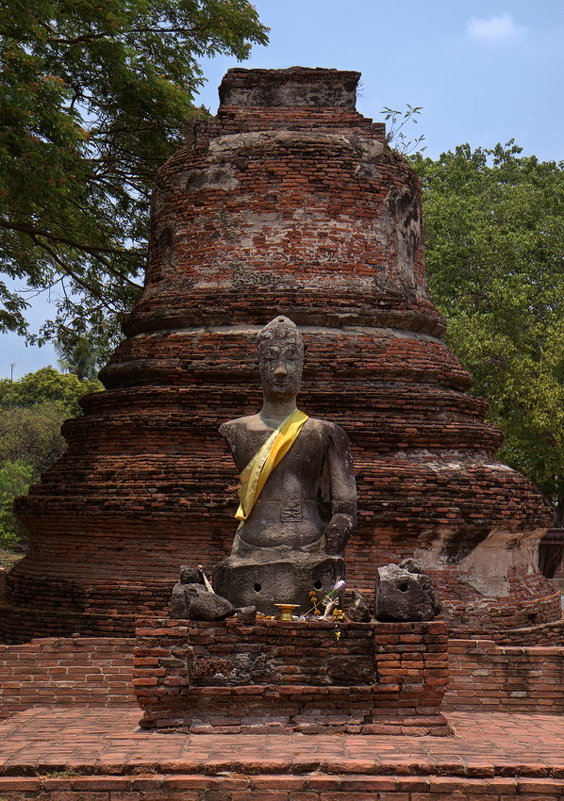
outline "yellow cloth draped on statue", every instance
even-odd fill
[[[239,476],[241,484],[239,491],[240,504],[235,516],[240,522],[239,529],[249,516],[270,474],[290,449],[299,434],[302,427],[308,419],[307,415],[296,409],[280,423],[246,466]]]

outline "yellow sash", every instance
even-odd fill
[[[302,427],[308,419],[307,415],[296,409],[280,423],[246,466],[239,476],[241,484],[238,493],[241,501],[235,516],[240,522],[239,529],[249,516],[270,474],[283,458],[292,446]]]

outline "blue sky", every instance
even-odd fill
[[[255,48],[248,62],[239,63],[230,57],[204,61],[204,72],[208,80],[197,101],[217,111],[217,88],[225,71],[233,66],[279,68],[297,65],[360,70],[362,85],[357,107],[364,115],[380,120],[383,106],[403,109],[407,103],[423,107],[415,133],[424,133],[428,155],[434,157],[465,142],[486,148],[513,138],[528,153],[545,160],[564,160],[564,108],[562,87],[564,76],[564,0],[481,0],[462,2],[451,0],[404,0],[395,3],[369,0],[256,0],[255,5],[263,22],[271,28],[269,46]],[[15,361],[14,378],[56,361],[52,347],[28,348],[22,339],[13,335],[0,335],[0,378],[10,376],[10,363]],[[39,298],[28,315],[35,331],[49,311],[46,299]]]

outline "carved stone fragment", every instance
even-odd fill
[[[349,620],[356,622],[370,622],[370,612],[369,607],[364,597],[361,592],[357,590],[353,590],[353,596],[352,603],[346,610],[346,614]]]
[[[432,620],[439,612],[441,608],[435,597],[430,578],[422,573],[420,567],[412,560],[407,560],[399,565],[391,564],[378,568],[376,576],[375,589],[375,615],[377,620],[386,621],[419,621]],[[410,564],[406,567],[402,567],[406,562]]]
[[[202,582],[200,570],[184,564],[180,571],[180,581],[175,584],[173,588],[171,602],[171,618],[205,621],[221,620],[235,613],[235,608],[228,600],[206,589]]]

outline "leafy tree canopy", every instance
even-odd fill
[[[13,499],[26,493],[32,478],[33,470],[31,466],[23,461],[16,460],[6,462],[0,465],[0,547],[6,547],[10,548],[16,545],[21,538],[25,537],[25,530],[13,513]]]
[[[81,331],[129,308],[138,292],[143,267],[150,191],[155,171],[183,139],[188,123],[196,117],[191,101],[203,78],[198,59],[223,52],[244,60],[253,43],[266,44],[268,35],[251,3],[243,0],[5,0],[0,11],[0,64],[4,75],[0,88],[0,261],[7,280],[0,282],[0,329],[26,333],[25,297],[14,289],[14,278],[36,292],[55,287],[61,299],[56,320],[43,328],[43,338],[59,337],[69,328]]]
[[[98,371],[110,355],[106,350],[100,351],[97,345],[96,336],[92,331],[57,340],[55,344],[55,350],[59,357],[58,362],[62,372],[75,374],[81,380],[85,379],[96,380]]]
[[[68,412],[54,402],[43,402],[27,408],[18,407],[2,410],[0,417],[0,464],[7,462],[21,462],[30,466],[33,479],[37,479],[62,453],[65,447],[65,442],[60,432],[61,425],[68,416]]]
[[[78,403],[79,398],[88,393],[103,390],[102,383],[96,380],[81,380],[73,373],[63,374],[51,367],[47,367],[28,374],[18,381],[11,381],[7,379],[0,380],[0,410],[4,416],[6,410],[18,408],[33,408],[43,404],[50,404],[62,412],[65,417],[76,416],[82,412]]]
[[[474,392],[490,401],[490,419],[504,430],[506,438],[501,455],[508,463],[530,476],[546,493],[564,500],[564,163],[540,162],[534,157],[520,157],[521,149],[511,142],[488,149],[461,146],[435,160],[418,155],[411,160],[423,181],[427,268],[431,295],[449,321],[447,338],[454,351],[475,378]]]
[[[14,498],[27,492],[29,485],[38,480],[40,476],[64,451],[65,442],[60,432],[61,426],[65,419],[80,414],[79,398],[87,393],[103,390],[102,384],[96,380],[80,380],[76,374],[62,374],[50,366],[24,376],[20,381],[0,380],[0,547],[14,548],[25,536],[25,530],[13,513],[12,506]]]

